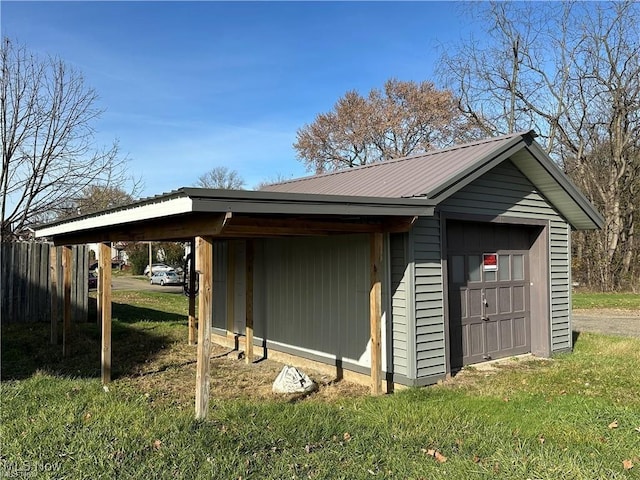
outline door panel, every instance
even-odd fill
[[[519,348],[528,347],[529,343],[529,337],[528,332],[524,329],[528,329],[528,318],[523,317],[513,318],[514,330],[514,348]]]
[[[500,287],[498,291],[499,291],[499,313],[503,314],[504,313],[508,313],[512,311],[512,305],[511,296],[512,288],[508,287]]]
[[[467,342],[469,346],[467,353],[465,351],[465,357],[470,358],[481,358],[483,354],[484,348],[484,342],[483,327],[482,323],[472,323],[467,325],[466,324],[466,328]]]
[[[506,225],[483,224],[467,222],[450,222],[447,227],[447,240],[449,273],[448,278],[450,339],[452,368],[530,351],[528,267],[529,233],[525,227]],[[498,270],[482,267],[483,253],[496,253],[498,257]]]
[[[468,298],[468,305],[466,309],[469,313],[468,317],[462,317],[463,323],[470,323],[478,320],[482,317],[483,313],[482,302],[482,289],[478,288],[469,289],[461,293],[462,298]]]

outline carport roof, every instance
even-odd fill
[[[416,217],[434,215],[434,202],[423,198],[412,199],[308,194],[301,193],[206,189],[185,187],[168,193],[147,198],[131,204],[96,213],[43,225],[36,229],[36,236],[52,238],[56,244],[67,244],[109,241],[180,240],[202,235],[212,235],[222,238],[243,238],[288,235],[319,235],[341,233],[364,233],[408,230]]]

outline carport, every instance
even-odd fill
[[[64,246],[65,258],[72,245],[96,242],[101,244],[99,255],[99,279],[101,290],[98,307],[101,317],[102,338],[101,359],[101,377],[104,384],[111,382],[111,288],[110,243],[121,241],[194,241],[200,289],[198,307],[195,413],[197,419],[205,418],[208,410],[209,388],[209,365],[214,295],[214,240],[246,240],[245,262],[246,274],[246,322],[245,341],[247,362],[253,361],[253,240],[277,237],[320,237],[355,234],[369,235],[369,288],[368,295],[370,338],[370,370],[371,392],[375,395],[382,392],[381,339],[383,250],[386,234],[408,232],[419,216],[433,216],[434,202],[425,198],[388,198],[272,192],[216,190],[183,188],[169,193],[145,199],[126,206],[42,226],[36,232],[37,237],[50,239],[56,246]],[[191,294],[189,312],[190,333],[195,326],[195,297]],[[66,269],[62,284],[66,306],[70,303]],[[70,324],[66,307],[64,321],[65,329]]]

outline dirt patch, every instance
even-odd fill
[[[302,369],[318,386],[317,390],[308,394],[285,395],[273,393],[271,389],[274,381],[284,364],[270,359],[261,359],[249,365],[238,351],[212,344],[212,351],[210,369],[210,401],[233,399],[255,400],[260,399],[291,402],[317,399],[327,401],[366,395],[370,392],[367,387],[343,380],[338,380],[327,374],[308,368]],[[128,377],[120,380],[122,384],[132,387],[158,405],[170,403],[181,408],[193,408],[196,365],[195,359],[196,347],[183,344],[176,344]]]
[[[640,311],[627,309],[573,309],[573,329],[579,332],[587,332],[638,337],[640,338]]]

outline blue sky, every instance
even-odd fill
[[[194,184],[199,175],[218,165],[237,170],[250,188],[276,175],[295,177],[307,174],[293,149],[297,129],[313,121],[316,115],[330,110],[338,98],[351,88],[366,93],[392,76],[402,80],[435,80],[434,68],[439,49],[470,35],[470,24],[460,14],[465,4],[449,2],[283,2],[14,2],[0,1],[2,34],[22,43],[35,52],[56,55],[82,72],[88,85],[96,89],[105,112],[95,124],[99,144],[110,144],[115,138],[130,159],[130,170],[144,181],[143,197]]]

